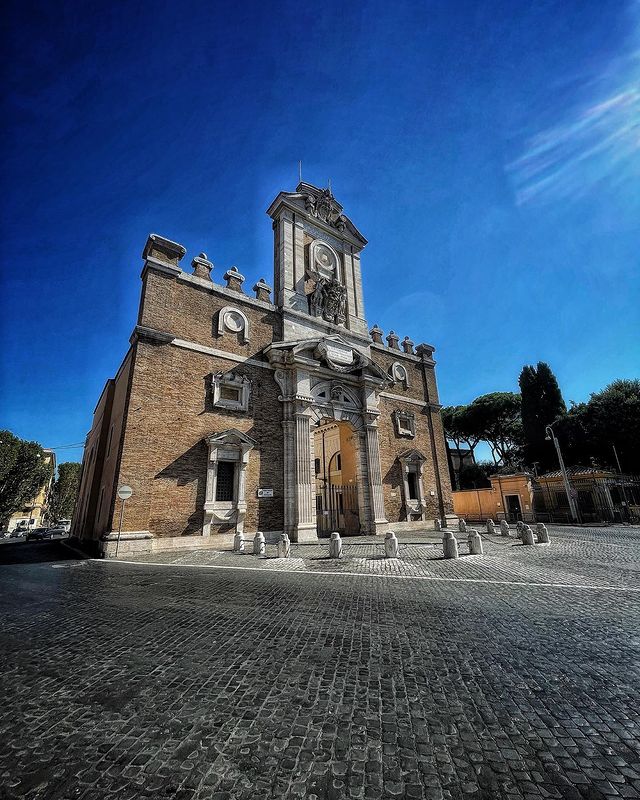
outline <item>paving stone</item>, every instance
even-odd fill
[[[488,540],[485,559],[444,562],[419,545],[407,545],[407,558],[387,573],[369,554],[371,545],[363,541],[326,576],[326,563],[313,558],[315,545],[289,569],[264,558],[256,571],[215,567],[254,564],[256,560],[226,553],[207,555],[206,569],[183,568],[190,556],[174,554],[161,565],[58,560],[53,548],[31,545],[25,562],[3,566],[0,584],[0,644],[3,653],[0,768],[1,800],[95,800],[136,797],[217,800],[384,798],[553,798],[590,800],[640,796],[639,694],[640,530],[626,529],[557,529],[548,548],[525,548]]]

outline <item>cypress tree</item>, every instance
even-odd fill
[[[524,453],[525,461],[530,467],[537,461],[539,472],[557,468],[556,458],[552,444],[545,439],[547,426],[566,413],[566,407],[556,378],[548,364],[544,362],[538,362],[537,367],[530,365],[524,366],[519,378],[522,402],[521,408],[524,443]]]

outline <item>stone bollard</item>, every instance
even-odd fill
[[[459,532],[466,533],[467,531],[466,521],[463,518],[459,519],[458,524]]]
[[[492,519],[488,519],[486,522],[487,534],[491,535],[495,534],[495,524]]]
[[[468,536],[468,543],[469,553],[473,555],[483,555],[483,546],[481,537],[478,531],[474,529],[470,529]]]
[[[266,551],[266,543],[265,538],[263,533],[257,532],[254,538],[253,543],[253,553],[256,555],[265,555]]]
[[[457,559],[459,556],[458,545],[457,540],[452,531],[447,531],[442,538],[444,558],[449,559]]]
[[[437,532],[442,530],[442,524],[440,519],[436,518],[434,521],[434,528]]]
[[[523,545],[534,545],[535,543],[534,535],[533,531],[529,525],[525,525],[522,534],[522,541]]]
[[[536,527],[536,531],[538,540],[538,544],[549,544],[550,542],[548,531],[546,527],[543,523],[537,523]]]
[[[282,534],[279,539],[277,545],[277,554],[278,558],[290,558],[290,542],[289,538],[287,534]]]
[[[510,530],[509,525],[507,521],[503,519],[503,520],[500,521],[500,525],[501,535],[504,536],[508,537],[510,534]]]
[[[385,550],[385,556],[388,558],[398,558],[399,548],[397,537],[393,531],[388,531],[385,536],[384,546]]]
[[[245,548],[245,544],[242,533],[235,533],[234,539],[233,548],[235,552],[244,553]]]
[[[339,532],[332,532],[330,537],[329,552],[329,558],[341,558],[342,554],[342,543],[341,538]]]
[[[518,520],[516,524],[516,534],[517,538],[522,538],[522,536],[524,529],[524,523],[522,520]]]

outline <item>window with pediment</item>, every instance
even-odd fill
[[[232,429],[207,437],[208,453],[208,464],[204,511],[205,515],[203,531],[203,535],[210,535],[212,526],[222,525],[227,526],[234,525],[237,530],[242,530],[246,510],[245,487],[245,475],[250,453],[255,446],[255,441],[240,431]]]
[[[419,451],[414,449],[402,453],[398,458],[402,468],[404,504],[407,521],[422,521],[426,519],[425,497],[423,483],[423,468],[427,458]]]

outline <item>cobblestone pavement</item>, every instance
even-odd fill
[[[277,558],[276,545],[268,545],[266,557],[252,555],[250,541],[246,545],[246,554],[212,550],[147,554],[131,558],[137,563],[170,564],[192,566],[234,567],[283,571],[376,574],[449,580],[506,581],[597,586],[633,586],[640,592],[640,528],[550,528],[551,546],[523,546],[513,533],[511,538],[483,535],[484,556],[469,556],[465,534],[458,534],[461,558],[457,560],[443,560],[441,535],[431,531],[422,535],[410,534],[398,536],[401,546],[399,559],[386,559],[381,538],[363,537],[344,538],[343,559],[337,560],[328,558],[328,539],[318,544],[292,545],[290,560]]]
[[[640,797],[640,653],[638,573],[640,530],[557,533],[550,548],[514,547],[478,558],[447,562],[423,556],[412,561],[439,572],[432,575],[325,574],[315,570],[227,569],[58,559],[61,544],[17,545],[25,555],[0,569],[0,608],[3,704],[0,708],[0,796],[5,800],[91,800],[105,798],[170,798],[204,800],[387,798],[483,798],[554,798],[576,800]],[[468,578],[457,571],[493,558],[510,578]],[[547,586],[535,572],[556,577]]]

